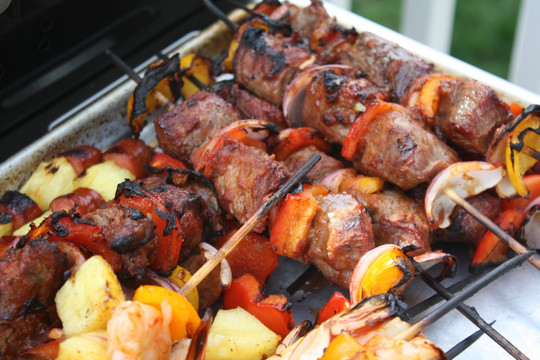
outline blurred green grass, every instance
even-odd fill
[[[509,66],[516,23],[520,4],[520,0],[457,0],[450,54],[464,61],[504,78],[508,78]],[[373,21],[397,31],[400,29],[401,0],[353,0],[353,11]]]

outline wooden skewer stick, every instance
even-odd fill
[[[121,70],[125,72],[128,77],[138,84],[142,80],[140,76],[119,57],[113,52],[109,49],[105,50],[106,55],[110,57],[114,64],[118,66]],[[165,106],[168,111],[171,111],[175,105],[170,101],[159,91],[155,89],[151,90],[151,92],[156,99],[157,99],[161,106]]]
[[[479,278],[467,286],[461,291],[453,296],[452,298],[406,330],[394,337],[397,340],[410,340],[426,327],[436,321],[467,299],[499,277],[516,266],[520,265],[532,256],[536,251],[531,250],[527,252],[516,256],[497,267],[493,270]]]
[[[540,161],[540,152],[531,147],[527,145],[524,145],[521,151],[525,154],[539,161]]]
[[[184,296],[191,292],[240,242],[275,205],[294,187],[321,158],[320,154],[314,154],[279,190],[275,192],[273,196],[259,208],[255,214],[219,249],[217,253],[200,268],[193,275],[181,288],[179,293]]]
[[[504,243],[517,253],[522,254],[527,252],[530,250],[520,243],[504,231],[496,224],[473,206],[453,190],[448,187],[444,191],[445,195],[457,204],[464,208],[467,212],[483,225],[490,231],[500,238],[503,243]],[[536,255],[528,259],[530,263],[540,270],[540,258]]]

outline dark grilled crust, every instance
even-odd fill
[[[170,111],[159,116],[155,121],[155,127],[158,140],[160,145],[164,152],[183,161],[186,164],[191,164],[191,153],[200,146],[220,129],[232,122],[239,120],[239,117],[232,105],[228,103],[217,95],[204,91],[199,91],[190,98]]]
[[[368,74],[368,79],[376,85],[382,88],[389,88],[392,93],[392,100],[398,102],[403,97],[407,95],[409,87],[417,77],[424,74],[433,72],[433,65],[427,63],[419,57],[412,54],[397,44],[379,37],[369,32],[363,32],[358,35],[356,43],[350,47],[349,51],[341,53],[337,62],[351,66]]]
[[[64,282],[64,273],[68,268],[68,261],[55,244],[43,239],[37,239],[29,242],[21,248],[10,248],[0,261],[0,320],[13,320],[18,317],[49,306],[53,304],[56,292]]]
[[[233,64],[235,79],[238,84],[271,103],[277,105],[281,105],[286,88],[307,61],[315,59],[316,55],[302,45],[301,39],[294,35],[289,38],[271,34],[258,27],[249,27],[244,31],[238,48],[235,53]]]

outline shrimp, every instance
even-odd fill
[[[410,326],[396,316],[400,314],[399,302],[393,294],[386,293],[367,298],[345,312],[338,314],[324,322],[290,345],[278,348],[278,352],[267,360],[306,359],[319,359],[325,354],[331,342],[339,335],[344,333],[352,336],[357,343],[361,353],[373,359],[425,359],[434,360],[447,358],[437,346],[421,335],[417,336],[409,341],[391,339]]]
[[[135,301],[125,301],[116,307],[107,325],[107,355],[110,360],[128,360],[132,359],[151,360],[155,360],[168,359],[172,343],[170,334],[169,325],[171,318],[171,309],[169,304],[165,300],[161,305],[161,311],[151,306]]]

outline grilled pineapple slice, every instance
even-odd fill
[[[107,354],[107,336],[106,331],[101,330],[99,331],[83,334],[71,337],[61,342],[59,346],[59,351],[56,360],[73,360],[77,359],[94,360],[104,360],[108,359]]]
[[[85,170],[82,174],[73,181],[73,187],[75,188],[84,187],[89,188],[99,193],[105,201],[109,201],[113,199],[116,193],[117,185],[124,181],[126,179],[134,180],[135,176],[128,170],[119,166],[112,161],[106,161],[94,165]]]
[[[257,319],[239,306],[238,308],[229,310],[219,310],[212,325],[209,333],[205,360],[237,359],[242,360],[259,360],[270,355],[274,354],[281,337],[270,330]]]
[[[68,337],[106,328],[112,310],[121,302],[125,300],[120,283],[110,265],[100,256],[96,255],[87,260],[71,278],[67,281],[57,293],[55,300],[58,314],[62,322],[65,333]]]
[[[42,211],[47,210],[51,201],[59,196],[70,193],[74,190],[73,181],[76,177],[76,173],[73,167],[65,157],[58,157],[48,162],[42,162],[23,186],[20,191],[28,196],[35,201]]]

